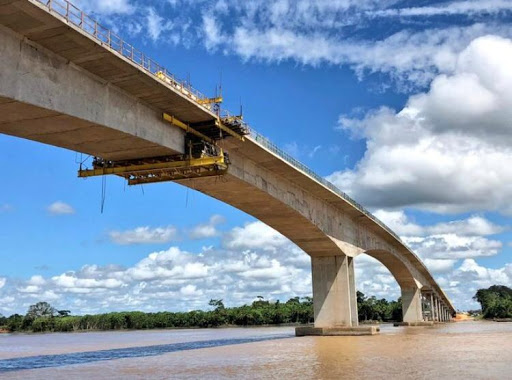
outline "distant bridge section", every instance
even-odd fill
[[[346,194],[249,128],[240,115],[234,116],[221,110],[222,96],[206,97],[99,24],[65,0],[0,0],[0,132],[92,155],[95,159],[92,168],[79,172],[82,177],[112,174],[126,178],[130,184],[173,181],[200,191],[250,214],[282,233],[311,256],[316,334],[335,330],[339,334],[358,325],[353,257],[364,253],[376,258],[388,268],[401,287],[404,321],[409,324],[446,321],[455,313],[454,307],[423,263],[391,230]]]

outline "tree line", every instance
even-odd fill
[[[473,299],[480,303],[483,317],[488,319],[499,318],[499,319],[506,318],[512,318],[512,289],[501,285],[494,285],[486,289],[479,289],[476,293]]]
[[[65,332],[95,330],[150,329],[171,328],[203,328],[225,326],[251,326],[289,324],[306,324],[314,322],[313,301],[311,297],[294,297],[285,302],[271,302],[260,296],[252,304],[236,307],[226,308],[222,299],[212,299],[209,303],[211,310],[206,311],[200,310],[185,312],[159,312],[149,313],[137,311],[123,312],[115,312],[92,315],[74,316],[67,310],[57,310],[46,302],[40,302],[31,306],[25,315],[15,314],[8,317],[0,316],[0,328],[13,332]],[[389,301],[373,297],[366,298],[363,293],[357,291],[359,320],[364,321],[401,321],[401,301]]]

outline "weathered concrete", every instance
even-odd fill
[[[0,27],[0,55],[2,62],[0,73],[0,121],[0,132],[99,156],[108,159],[138,158],[171,154],[183,151],[183,132],[161,121],[161,112],[177,115],[186,122],[201,121],[213,116],[192,101],[187,99],[107,47],[90,38],[74,26],[63,23],[62,19],[47,12],[34,0],[12,0],[0,3],[0,23],[17,32]],[[404,318],[411,323],[423,321],[419,291],[430,290],[447,305],[451,304],[425,266],[413,252],[381,225],[352,203],[306,173],[290,164],[254,138],[248,137],[244,142],[232,139],[223,142],[223,146],[230,154],[231,163],[228,174],[220,181],[216,178],[185,180],[177,182],[225,202],[261,220],[287,237],[312,257],[316,327],[357,326],[357,315],[353,257],[365,253],[377,259],[387,267],[400,285],[404,302]]]
[[[411,323],[412,322],[418,322],[423,321],[423,317],[421,301],[421,290],[418,288],[402,288],[401,291],[402,302],[403,318],[403,322]]]
[[[295,332],[296,336],[300,337],[303,336],[355,336],[374,335],[379,334],[380,328],[376,326],[360,326],[356,327],[335,327],[331,328],[323,327],[296,327]]]
[[[150,157],[181,153],[184,149],[184,133],[179,129],[171,127],[162,120],[161,112],[142,103],[137,99],[109,83],[105,82],[71,63],[63,58],[25,39],[0,25],[0,55],[1,59],[0,82],[0,133],[7,134],[110,159],[122,159]]]
[[[355,288],[350,285],[351,278],[354,278],[353,258],[343,255],[337,256],[328,256],[312,257],[313,296],[315,321],[315,327],[329,327],[350,326],[357,325],[357,317],[353,320],[353,310],[357,310]]]

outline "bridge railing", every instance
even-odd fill
[[[160,65],[125,41],[111,30],[103,26],[67,0],[35,0],[47,7],[49,11],[58,14],[68,22],[78,27],[104,45],[117,52],[148,73],[176,89],[194,101],[203,108],[210,110],[209,102],[202,103],[197,101],[207,99],[207,97],[197,90],[191,87],[189,83],[178,79],[164,67]],[[252,137],[259,143],[282,158],[293,166],[316,180],[337,194],[378,224],[401,242],[401,240],[391,229],[349,196],[334,185],[282,150],[265,137],[251,130]],[[249,130],[249,126],[244,123],[245,128]]]
[[[344,199],[354,207],[374,221],[399,241],[403,243],[400,237],[381,221],[352,198],[333,184],[316,173],[311,169],[281,149],[267,138],[255,131],[251,129],[251,137],[258,143],[270,151],[274,153],[296,168],[308,175]]]
[[[210,110],[209,105],[198,102],[200,100],[207,99],[206,96],[191,86],[190,83],[178,79],[164,67],[160,65],[130,44],[125,41],[110,29],[103,26],[80,9],[67,0],[35,0],[46,6],[51,13],[55,13],[64,18],[68,22],[78,27],[83,31],[104,45],[115,51],[148,73],[169,85],[184,95],[188,97],[205,109]]]

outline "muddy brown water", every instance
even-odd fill
[[[395,327],[383,325],[380,335],[363,337],[293,337],[294,329],[289,327],[180,330],[166,330],[19,335],[0,334],[0,379],[149,379],[220,379],[224,378],[275,379],[512,379],[512,323],[478,322],[461,322],[429,327]]]

